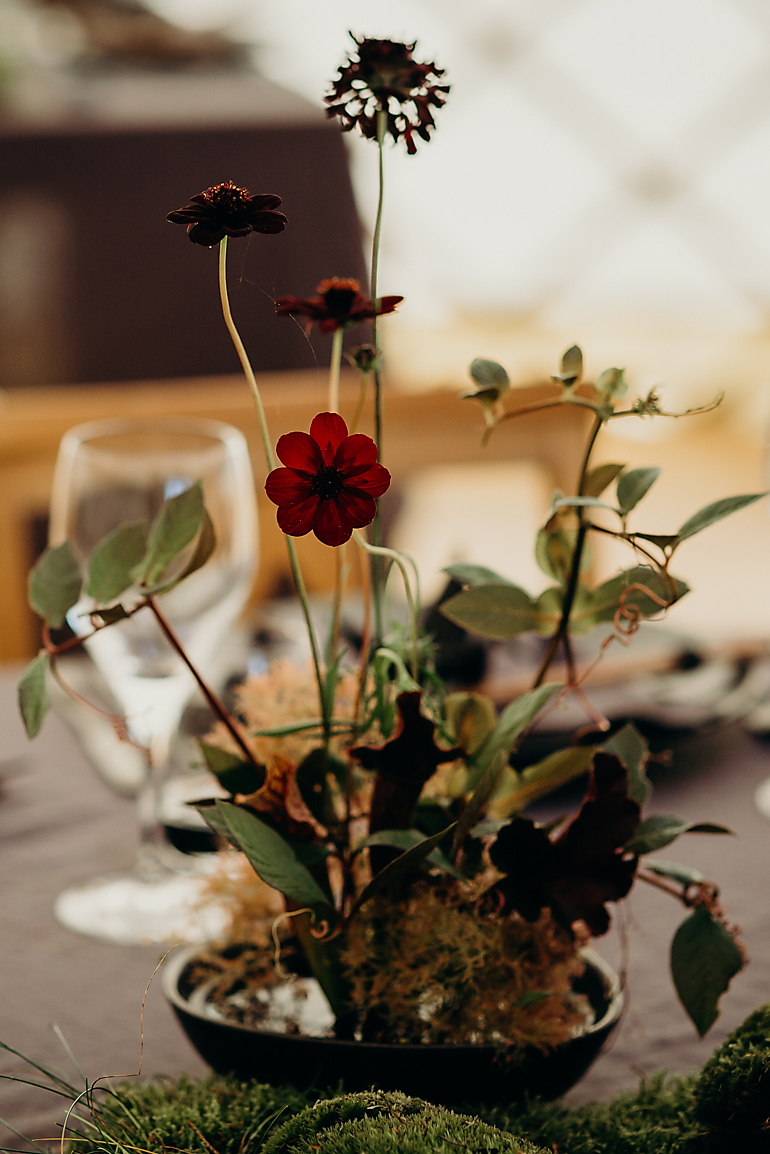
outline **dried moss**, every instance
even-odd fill
[[[545,1154],[527,1140],[506,1133],[476,1118],[470,1118],[402,1094],[371,1091],[319,1102],[291,1118],[271,1134],[263,1148],[263,1154],[358,1154],[365,1150],[367,1154],[457,1154],[458,1148],[474,1153],[488,1151],[492,1154]]]
[[[564,1040],[585,1022],[588,1012],[586,1001],[571,990],[571,979],[583,971],[575,943],[545,914],[533,925],[514,914],[506,918],[485,918],[450,893],[420,885],[396,905],[384,900],[370,902],[349,927],[341,956],[364,1038],[406,1042],[443,1042],[492,1043],[520,1049],[533,1046],[543,1050]]]

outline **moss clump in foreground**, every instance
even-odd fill
[[[162,1154],[174,1149],[190,1154],[211,1154],[212,1147],[220,1154],[242,1154],[258,1150],[272,1127],[308,1104],[308,1097],[288,1088],[251,1083],[242,1083],[231,1077],[210,1077],[198,1082],[184,1076],[175,1082],[126,1083],[97,1097],[96,1130],[84,1130],[84,1137],[71,1145],[72,1154],[88,1154],[92,1151],[156,1151]]]
[[[770,1002],[750,1015],[705,1064],[693,1088],[693,1115],[703,1133],[702,1150],[718,1152],[735,1149],[743,1154],[756,1154],[770,1150]]]
[[[546,1154],[525,1139],[501,1131],[477,1118],[464,1116],[397,1092],[371,1091],[343,1096],[319,1102],[296,1115],[274,1130],[263,1147],[263,1154],[371,1154],[457,1154],[458,1150],[481,1154],[486,1151],[496,1154]]]

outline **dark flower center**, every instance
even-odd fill
[[[343,487],[343,479],[339,470],[334,466],[323,466],[313,477],[311,481],[313,492],[321,498],[335,498],[340,492]]]
[[[331,317],[346,317],[349,313],[354,301],[360,290],[360,283],[352,278],[335,278],[321,282],[317,290],[323,298],[327,314]]]
[[[212,187],[206,190],[203,195],[207,200],[220,214],[225,215],[235,214],[250,206],[250,199],[247,189],[236,186],[231,180]]]

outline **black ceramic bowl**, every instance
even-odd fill
[[[273,1083],[290,1083],[302,1089],[312,1086],[337,1088],[342,1083],[347,1091],[371,1088],[398,1090],[442,1104],[509,1101],[526,1093],[552,1099],[561,1096],[583,1076],[620,1020],[624,997],[616,975],[603,959],[592,951],[585,950],[586,971],[575,983],[575,990],[586,995],[595,1013],[595,1022],[578,1035],[545,1054],[535,1050],[510,1062],[492,1046],[461,1044],[393,1044],[282,1034],[218,1020],[193,1007],[180,990],[184,973],[196,953],[197,946],[177,951],[165,964],[162,976],[163,990],[194,1047],[206,1063],[218,1073],[233,1073],[241,1078]]]

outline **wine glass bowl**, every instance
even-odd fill
[[[151,522],[163,503],[202,481],[204,501],[216,534],[216,545],[206,565],[159,598],[159,606],[194,665],[211,677],[217,649],[247,602],[256,567],[256,503],[247,446],[241,432],[221,422],[179,418],[130,418],[88,423],[72,429],[63,437],[54,475],[49,538],[52,546],[68,539],[85,566],[96,544],[114,529],[134,521]],[[111,940],[162,941],[191,934],[174,929],[174,906],[179,907],[180,875],[195,870],[197,860],[176,850],[163,828],[173,823],[163,808],[180,813],[179,799],[190,786],[170,778],[169,747],[195,683],[191,673],[162,632],[153,613],[147,608],[90,636],[94,601],[85,594],[66,617],[73,632],[87,638],[83,643],[124,714],[129,738],[148,752],[147,780],[138,798],[140,845],[133,876],[98,880],[65,892],[57,898],[56,915],[72,928]],[[165,582],[183,571],[195,548],[193,541],[163,576]],[[128,610],[144,593],[134,586],[123,593],[119,600]],[[166,883],[170,908],[164,909],[162,887]],[[191,828],[198,815],[188,809]]]

